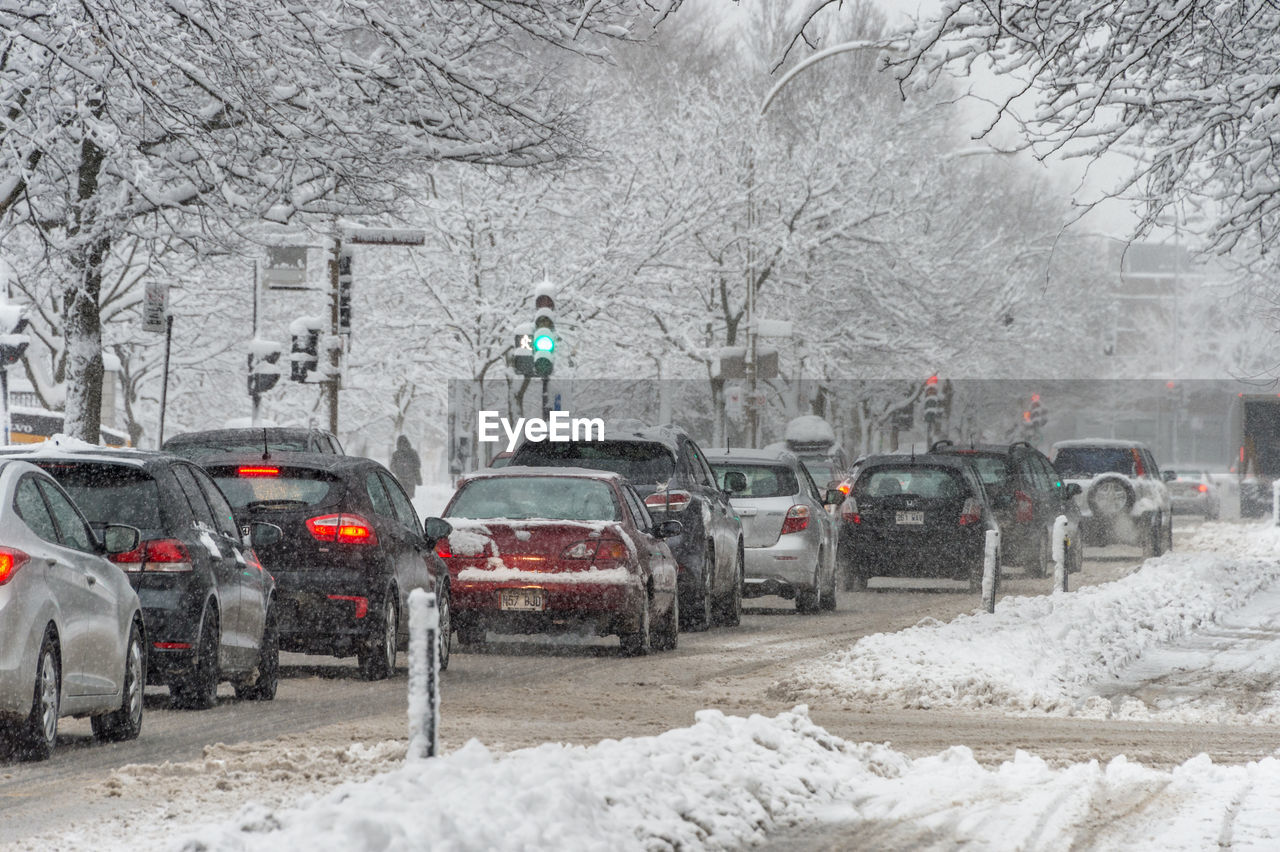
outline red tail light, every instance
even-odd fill
[[[1206,493],[1208,490],[1208,485],[1203,483],[1198,485],[1197,490],[1201,493]]]
[[[260,465],[247,465],[238,467],[238,475],[242,477],[277,477],[279,474],[279,468],[274,466]]]
[[[645,500],[646,506],[652,510],[671,513],[677,513],[683,511],[689,504],[692,498],[689,492],[680,490],[658,492],[648,496]]]
[[[435,551],[437,555],[444,559],[451,558],[453,555],[449,545],[448,538],[437,540],[435,547]]]
[[[1136,449],[1131,449],[1131,453],[1134,461],[1134,470],[1136,476],[1141,477],[1145,475],[1145,470],[1141,455]]]
[[[851,490],[851,485],[846,481],[840,483],[837,488],[841,493],[847,496]]]
[[[846,522],[857,524],[861,524],[861,519],[856,502],[851,496],[842,502],[840,509],[842,518]]]
[[[974,497],[970,497],[965,502],[962,508],[958,523],[962,526],[975,525],[981,523],[982,519],[982,507],[980,501]]]
[[[16,571],[29,560],[29,556],[22,551],[12,548],[0,548],[0,585],[7,583],[13,576]]]
[[[598,540],[587,540],[578,542],[563,551],[560,558],[575,560],[593,560],[597,561],[626,559],[628,555],[624,542],[616,539],[602,539]]]
[[[375,545],[379,542],[374,528],[364,517],[353,513],[342,513],[309,518],[305,523],[308,530],[316,540],[348,544],[367,545]]]
[[[127,572],[137,572],[142,571],[176,573],[192,571],[193,565],[187,546],[179,539],[157,539],[145,541],[132,551],[112,555],[110,559]]]
[[[357,619],[362,619],[366,617],[368,612],[368,598],[360,596],[342,595],[327,595],[328,600],[343,601],[354,603],[354,617]]]
[[[1030,496],[1024,492],[1019,490],[1014,493],[1015,507],[1015,520],[1019,523],[1030,523],[1033,519],[1033,502]]]
[[[810,516],[810,511],[807,505],[794,505],[788,511],[784,520],[780,534],[783,535],[802,531],[808,527]]]

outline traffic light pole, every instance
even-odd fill
[[[338,435],[339,411],[339,393],[341,380],[340,367],[341,352],[337,346],[330,346],[329,353],[330,374],[325,383],[328,405],[329,430],[331,434]],[[331,336],[335,341],[339,333],[339,313],[340,285],[339,278],[342,249],[342,229],[335,225],[333,257],[330,263],[331,306]]]

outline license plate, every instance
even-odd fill
[[[896,514],[896,523],[900,525],[923,525],[924,521],[924,515],[923,511],[898,511]]]
[[[516,589],[499,589],[500,603],[500,609],[505,610],[540,611],[545,610],[545,599],[544,590],[539,588],[520,588]]]

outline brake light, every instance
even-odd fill
[[[958,523],[962,526],[975,525],[981,523],[982,519],[982,507],[980,501],[975,497],[968,497],[962,508]]]
[[[277,477],[279,474],[279,467],[260,465],[253,465],[251,466],[240,466],[237,471],[239,476],[244,477]]]
[[[359,545],[375,545],[379,542],[374,528],[364,517],[353,513],[342,513],[309,518],[305,523],[308,530],[316,540]]]
[[[442,558],[451,558],[453,554],[450,548],[449,543],[447,538],[437,540],[435,547],[436,554]]]
[[[1197,490],[1201,493],[1206,493],[1208,490],[1208,485],[1203,483],[1198,485]]]
[[[28,554],[13,548],[0,548],[0,585],[7,583],[18,569],[29,560]]]
[[[578,542],[562,551],[561,559],[584,560],[592,559],[596,561],[609,560],[622,560],[628,556],[625,544],[621,541],[616,539],[603,539],[599,540],[586,540]]]
[[[1140,477],[1145,476],[1145,470],[1140,453],[1135,448],[1130,450],[1134,460],[1135,476]]]
[[[842,503],[840,508],[842,519],[847,522],[857,524],[861,524],[861,517],[855,500],[851,496]]]
[[[810,517],[810,511],[808,506],[804,505],[794,505],[788,511],[784,519],[780,535],[790,534],[802,531],[807,528]]]
[[[847,496],[850,492],[851,488],[850,484],[846,481],[839,484],[837,488],[841,493]]]
[[[368,612],[368,601],[367,597],[346,595],[327,595],[328,600],[353,602],[355,606],[354,615],[355,619],[361,619],[365,618]]]
[[[194,568],[187,546],[179,539],[157,539],[142,542],[138,547],[131,551],[111,555],[110,559],[121,567],[125,571],[130,573],[143,571],[173,573],[188,572]]]
[[[1024,492],[1019,490],[1014,493],[1015,505],[1015,520],[1019,523],[1030,523],[1033,519],[1033,502],[1030,496]]]
[[[683,511],[692,500],[692,496],[689,492],[681,490],[674,490],[670,491],[660,491],[646,497],[645,504],[649,509],[663,512],[676,513]]]

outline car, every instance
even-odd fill
[[[370,680],[386,679],[394,672],[398,650],[408,645],[408,595],[418,588],[436,592],[439,611],[439,666],[448,668],[452,633],[448,570],[434,551],[435,543],[448,533],[448,525],[437,517],[421,523],[404,489],[386,467],[370,458],[333,454],[270,452],[201,457],[200,462],[226,495],[242,527],[261,521],[280,528],[280,537],[257,548],[258,558],[276,580],[277,636],[282,651],[357,658],[359,675]]]
[[[1162,476],[1169,490],[1172,513],[1201,514],[1207,520],[1214,520],[1219,517],[1221,509],[1220,488],[1209,472],[1204,470],[1180,466],[1174,469],[1165,469]]]
[[[850,494],[841,505],[840,515],[848,533],[848,588],[864,590],[872,577],[945,579],[966,582],[970,591],[981,591],[985,565],[987,532],[999,530],[998,520],[972,461],[954,454],[874,454],[859,460]],[[997,559],[995,578],[999,583],[1000,567]]]
[[[1080,526],[1083,540],[1090,545],[1122,544],[1140,546],[1146,556],[1156,556],[1173,547],[1173,522],[1170,495],[1156,462],[1149,449],[1142,442],[1114,439],[1075,439],[1056,442],[1052,448],[1052,461],[1065,482],[1079,485],[1082,491],[1074,497],[1081,512]]]
[[[305,452],[327,454],[345,454],[341,444],[332,433],[311,427],[292,427],[264,426],[196,431],[181,433],[165,440],[160,449],[189,459],[198,460],[205,456],[234,453],[295,452]]]
[[[745,550],[744,598],[776,595],[795,600],[798,612],[807,613],[836,609],[836,574],[837,523],[827,510],[828,504],[841,502],[843,495],[831,496],[819,490],[805,465],[794,452],[744,449],[710,449],[705,456],[721,488],[730,494],[732,506],[741,521]]]
[[[147,633],[139,597],[122,570],[106,557],[135,549],[141,539],[138,530],[124,525],[107,524],[100,539],[68,495],[48,473],[24,460],[9,457],[0,459],[0,619],[0,737],[9,752],[27,760],[46,760],[54,750],[61,716],[89,716],[94,737],[103,741],[124,741],[138,737],[143,721]]]
[[[142,539],[137,547],[110,557],[125,573],[140,598],[147,630],[147,684],[166,686],[175,705],[193,710],[216,706],[219,682],[231,681],[238,697],[251,700],[273,700],[277,688],[279,661],[275,634],[274,579],[261,565],[246,534],[262,542],[279,535],[279,529],[262,523],[243,533],[226,498],[206,472],[192,462],[169,453],[129,449],[110,449],[72,443],[38,445],[33,452],[19,456],[46,470],[68,492],[96,531],[116,523],[138,528]]]
[[[741,615],[745,549],[741,526],[727,494],[719,488],[698,444],[678,425],[655,427],[632,420],[605,423],[603,440],[527,441],[516,448],[511,465],[538,467],[577,467],[618,472],[633,484],[655,521],[680,520],[683,531],[667,540],[678,564],[681,629],[704,630],[714,624],[738,625]]]
[[[1002,564],[1021,566],[1031,576],[1046,576],[1053,563],[1052,538],[1057,517],[1064,516],[1067,522],[1064,559],[1066,570],[1071,573],[1081,570],[1084,559],[1084,543],[1079,535],[1080,511],[1073,498],[1081,489],[1077,483],[1064,483],[1048,457],[1025,441],[1002,444],[957,444],[947,439],[932,444],[930,452],[960,456],[972,461],[987,492],[1001,531]]]
[[[483,645],[488,630],[504,633],[546,633],[586,628],[598,635],[618,635],[623,654],[638,655],[676,648],[679,620],[676,562],[665,540],[682,533],[681,522],[667,519],[655,524],[636,490],[618,474],[584,469],[507,467],[499,472],[482,472],[462,479],[442,515],[454,530],[437,547],[449,568],[456,626],[460,648]]]

